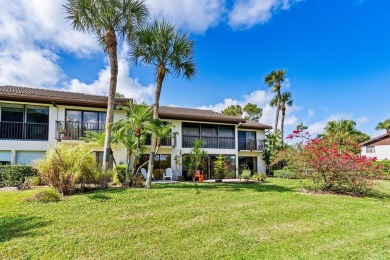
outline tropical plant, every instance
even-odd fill
[[[251,178],[251,180],[263,182],[266,182],[267,177],[266,174],[262,173],[258,173],[254,174]]]
[[[133,38],[136,28],[146,22],[149,16],[148,10],[143,0],[67,0],[64,6],[66,12],[68,16],[65,18],[72,22],[74,28],[79,31],[93,33],[97,38],[104,51],[108,53],[109,57],[110,71],[110,83],[108,93],[108,99],[104,148],[103,173],[107,174],[109,159],[108,153],[110,153],[111,135],[111,129],[112,125],[117,81],[118,67],[117,53],[118,37],[129,40]],[[108,185],[104,177],[102,185],[104,189]]]
[[[84,144],[73,146],[62,144],[52,146],[48,151],[46,157],[38,160],[34,164],[34,168],[37,169],[39,176],[43,182],[49,185],[58,191],[62,196],[74,193],[76,189],[76,184],[80,184],[82,188],[86,184],[96,184],[100,182],[102,177],[97,164],[96,159],[91,152],[91,148]]]
[[[227,174],[227,170],[225,166],[225,162],[224,157],[223,155],[219,155],[218,157],[217,155],[217,159],[214,163],[214,173],[216,178],[218,179],[222,179],[226,178]]]
[[[243,170],[240,176],[240,180],[243,179],[245,179],[247,181],[251,178],[252,174],[251,176],[251,171],[248,169],[244,170]]]
[[[337,121],[332,121],[328,122],[323,135],[324,138],[332,139],[334,141],[338,143],[340,151],[346,144],[346,142],[354,144],[358,144],[367,140],[370,138],[367,134],[363,133],[355,128],[356,126],[356,122],[349,120],[339,120]],[[361,150],[358,146],[357,148],[352,148],[357,153]],[[350,147],[347,143],[346,147]]]
[[[293,101],[292,97],[291,92],[285,92],[281,94],[280,101],[280,109],[282,110],[281,127],[281,139],[283,143],[284,141],[284,124],[287,106],[291,107],[293,105]],[[279,102],[278,96],[275,96],[270,102],[270,106],[275,107],[277,106],[278,100]]]
[[[267,165],[267,166],[271,166],[271,163],[277,155],[279,151],[283,148],[283,144],[281,139],[280,130],[275,133],[269,132],[266,134],[265,147],[263,154],[263,158]],[[266,173],[270,175],[270,172]]]
[[[272,92],[276,93],[277,97],[276,112],[274,129],[274,133],[276,133],[278,129],[278,123],[280,111],[281,94],[281,90],[282,84],[285,80],[287,71],[285,70],[274,70],[266,76],[264,80],[266,84],[270,87]]]
[[[376,130],[386,130],[389,134],[390,130],[390,119],[388,119],[386,120],[381,122],[380,121],[376,127]]]
[[[200,139],[198,139],[193,142],[193,146],[190,152],[186,156],[188,159],[184,162],[186,162],[186,168],[188,169],[188,173],[192,178],[193,182],[195,182],[195,173],[197,170],[201,170],[204,166],[205,162],[207,158],[207,152],[201,148],[204,146],[204,142]]]
[[[160,22],[154,20],[154,23],[138,30],[136,34],[135,40],[130,42],[132,48],[131,55],[131,59],[136,62],[140,62],[144,64],[152,65],[155,69],[156,81],[156,86],[153,110],[153,119],[158,119],[159,101],[165,76],[171,74],[177,76],[183,76],[190,80],[195,74],[195,64],[193,60],[194,52],[194,42],[190,40],[187,34],[181,34],[175,31],[174,26],[164,21]],[[151,188],[151,176],[154,165],[154,160],[149,161],[146,183],[146,188]],[[157,142],[156,136],[153,132],[152,137],[150,158],[154,158],[154,152],[156,148]]]

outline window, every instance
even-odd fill
[[[200,139],[204,141],[204,148],[235,149],[235,127],[233,126],[212,124],[182,123],[182,129],[183,147],[187,148],[192,147],[193,142],[197,139]]]
[[[106,119],[106,112],[92,111],[86,111],[70,110],[66,110],[66,115],[67,121],[76,122],[82,122],[87,124],[91,126],[99,124],[104,124]]]
[[[11,151],[0,151],[0,165],[7,165],[11,164]]]
[[[375,153],[375,146],[367,146],[366,149],[366,153]]]
[[[47,154],[46,153],[45,151],[16,151],[16,164],[19,165],[28,165],[34,162],[34,161],[43,157]]]
[[[163,175],[163,174],[167,168],[171,168],[171,155],[169,154],[157,154],[159,155],[155,155],[154,162],[154,167],[153,172],[155,179],[162,179]],[[138,162],[137,168],[143,163],[149,160],[149,156],[148,154],[144,154],[140,159],[139,164]],[[147,168],[147,164],[143,167],[146,169]]]
[[[1,110],[1,121],[6,122],[23,122],[24,112],[22,107],[2,107]]]

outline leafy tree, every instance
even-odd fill
[[[243,111],[244,111],[246,115],[244,118],[244,119],[252,121],[256,121],[258,122],[262,115],[262,108],[258,107],[256,104],[250,103],[248,103],[244,106]]]
[[[204,142],[200,139],[198,139],[193,142],[193,146],[189,154],[187,154],[188,160],[186,160],[187,170],[188,168],[188,174],[193,177],[192,178],[193,182],[195,182],[195,172],[203,167],[204,167],[205,161],[207,157],[207,152],[201,148],[204,146]]]
[[[302,132],[308,129],[308,126],[304,125],[302,121],[301,123],[296,126],[296,130],[298,130]]]
[[[172,74],[176,76],[183,76],[190,80],[195,74],[195,64],[193,59],[194,53],[194,42],[190,40],[187,34],[181,34],[175,31],[174,26],[164,21],[161,22],[155,21],[152,25],[146,26],[138,30],[136,34],[135,40],[130,43],[132,48],[131,55],[132,60],[136,62],[138,61],[144,64],[152,65],[155,69],[156,81],[156,86],[153,110],[153,119],[158,119],[159,101],[162,88],[163,82],[167,74]],[[146,184],[146,188],[151,188],[151,176],[154,164],[154,160],[149,161]],[[156,148],[156,136],[153,132],[151,147],[150,158],[154,158],[154,152]]]
[[[243,113],[243,110],[241,106],[239,105],[230,105],[225,109],[220,112],[225,115],[238,117],[242,117]]]
[[[280,109],[282,110],[281,129],[281,137],[283,143],[284,141],[284,124],[286,112],[286,107],[289,106],[291,107],[293,105],[293,101],[291,92],[285,92],[281,94],[280,105]],[[276,96],[271,100],[270,104],[272,107],[276,107],[278,103],[279,100],[277,96]]]
[[[70,20],[76,30],[93,33],[97,38],[103,49],[109,56],[110,72],[111,74],[108,95],[108,99],[106,123],[106,131],[104,149],[103,174],[107,175],[111,138],[111,129],[113,120],[113,116],[116,88],[117,82],[118,68],[117,53],[118,37],[126,39],[131,39],[137,27],[143,24],[147,21],[149,15],[148,10],[143,0],[67,0],[64,6],[67,15],[66,19]],[[105,179],[102,184],[103,188],[107,187],[107,182]]]
[[[255,104],[251,103],[247,103],[243,108],[239,105],[232,105],[226,108],[225,110],[221,111],[222,113],[223,114],[231,116],[242,117],[246,120],[255,121],[259,121],[262,115],[262,108],[259,107]]]
[[[268,132],[266,135],[265,145],[265,149],[263,153],[263,159],[269,167],[271,163],[277,155],[279,151],[283,148],[283,144],[281,138],[280,131],[275,132],[277,133]]]
[[[121,93],[117,92],[115,94],[116,99],[117,98],[125,98],[125,95]]]
[[[287,71],[285,70],[274,70],[266,76],[264,80],[266,84],[270,87],[272,92],[276,93],[277,97],[276,112],[274,129],[274,133],[276,133],[278,129],[278,123],[280,111],[281,93],[281,86],[282,84],[285,80]]]
[[[376,130],[386,130],[389,134],[390,130],[390,119],[388,119],[382,122],[379,122],[377,126],[376,125]]]

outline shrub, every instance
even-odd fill
[[[40,184],[40,180],[38,176],[33,176],[35,177],[30,177],[26,178],[23,184],[18,187],[22,190],[28,190],[36,187]]]
[[[295,172],[287,169],[282,169],[280,170],[274,170],[273,173],[274,177],[288,179],[299,179],[301,176]]]
[[[100,182],[102,177],[98,168],[95,157],[92,154],[90,148],[85,145],[72,146],[64,144],[60,144],[49,148],[46,158],[38,159],[33,166],[37,169],[41,180],[58,191],[62,196],[74,193],[76,189],[76,184],[80,184],[82,188],[85,184],[89,184],[93,183],[96,184]]]
[[[134,175],[131,179],[131,186],[136,188],[140,188],[144,187],[144,179],[142,174],[136,174],[138,175]]]
[[[21,185],[25,182],[26,178],[36,176],[37,172],[30,166],[7,165],[6,165],[2,165],[1,167],[0,165],[0,187],[9,186],[17,187]]]
[[[256,173],[258,174],[254,174],[251,178],[252,180],[257,181],[266,182],[266,174],[264,173]]]
[[[243,170],[240,176],[240,180],[241,179],[249,180],[251,177],[251,171],[246,169],[247,170]]]
[[[57,190],[50,188],[48,189],[44,189],[39,191],[33,196],[29,198],[25,199],[25,201],[30,202],[41,202],[43,203],[56,202],[61,200],[61,196]]]
[[[383,161],[377,161],[373,164],[377,167],[378,167],[378,172],[379,174],[377,176],[378,179],[389,180],[390,180],[390,162],[389,160],[385,160]]]
[[[114,173],[114,182],[119,182],[119,184],[123,184],[126,180],[127,172],[127,165],[117,165],[117,171],[118,172]]]

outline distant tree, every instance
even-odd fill
[[[244,119],[252,121],[254,121],[258,122],[262,115],[262,108],[258,107],[257,105],[252,103],[249,103],[244,106],[243,111],[244,111],[246,115],[245,115]]]
[[[280,109],[282,110],[281,129],[281,137],[283,143],[284,141],[284,124],[286,112],[286,107],[289,106],[291,107],[293,105],[293,101],[291,92],[285,92],[281,94],[280,105]],[[278,102],[278,96],[276,96],[271,100],[270,104],[272,107],[276,107]]]
[[[388,119],[382,122],[379,122],[377,126],[376,125],[376,130],[386,130],[389,134],[390,130],[390,119]]]
[[[117,92],[115,94],[116,99],[117,98],[125,98],[125,95],[121,93]]]
[[[243,108],[239,105],[231,105],[229,106],[225,109],[220,112],[225,115],[239,117],[243,118],[246,120],[255,121],[259,121],[262,115],[262,108],[259,107],[255,104],[251,103],[247,103]]]
[[[241,106],[239,105],[230,105],[225,109],[220,112],[225,115],[238,117],[242,117],[243,113],[243,110]]]
[[[352,120],[338,120],[336,121],[332,121],[328,122],[325,128],[324,127],[325,131],[322,137],[331,139],[338,143],[341,150],[344,143],[347,142],[358,144],[369,139],[368,135],[356,129],[356,123]],[[354,151],[358,153],[358,150]]]
[[[182,76],[189,80],[196,74],[196,66],[194,60],[194,43],[186,33],[182,34],[176,31],[174,26],[164,21],[154,21],[154,23],[138,30],[133,41],[130,42],[132,49],[130,56],[133,61],[153,66],[155,70],[156,82],[155,97],[153,107],[153,119],[158,119],[159,102],[164,80],[167,75]],[[151,188],[151,176],[154,165],[154,160],[149,160],[148,171],[146,181],[146,189]],[[157,141],[156,133],[152,133],[151,147],[150,154],[150,158],[154,158]]]
[[[308,129],[308,126],[304,125],[302,121],[301,123],[296,126],[296,130],[298,130],[302,132]]]
[[[287,71],[285,70],[275,70],[265,76],[264,82],[270,87],[272,92],[276,93],[277,97],[276,112],[274,129],[274,133],[276,133],[278,129],[278,123],[280,111],[281,93],[281,86],[282,84],[285,80]]]

